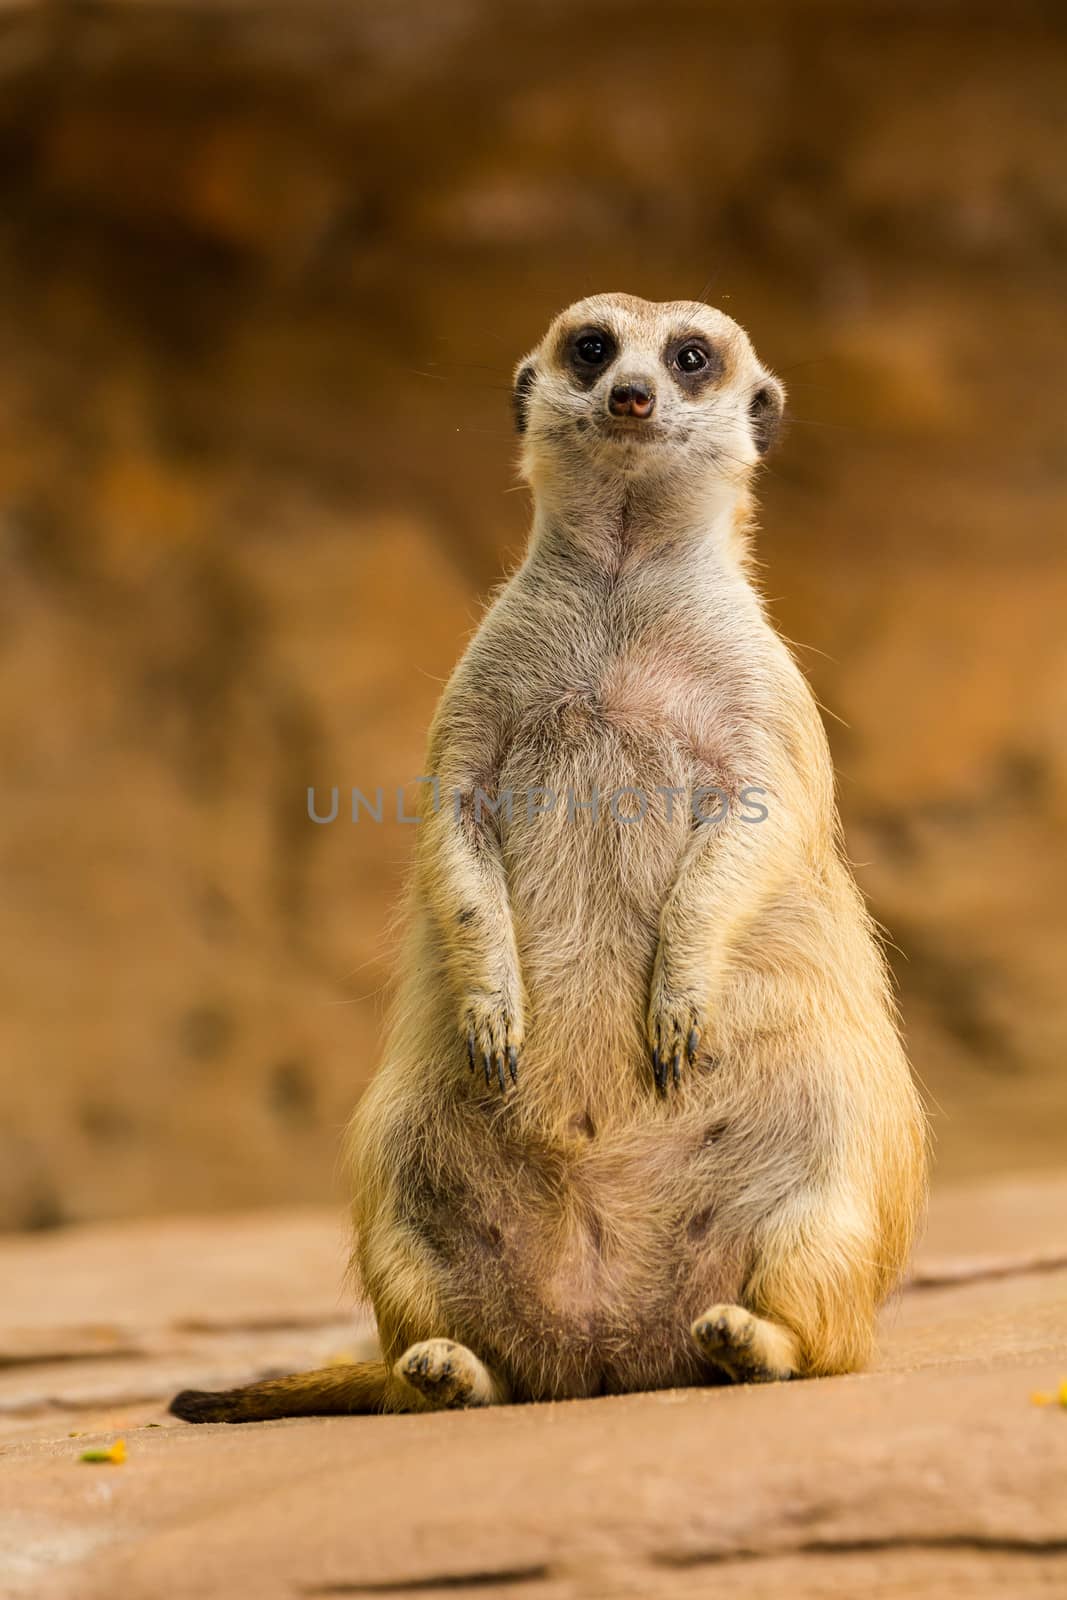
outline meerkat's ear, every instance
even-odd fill
[[[536,377],[535,369],[531,363],[525,362],[520,364],[515,377],[512,396],[513,411],[516,430],[520,435],[526,432],[528,416],[528,398]]]
[[[768,453],[781,432],[785,405],[785,393],[783,385],[772,374],[764,373],[753,391],[748,408],[756,448],[761,457]]]

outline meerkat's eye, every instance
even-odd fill
[[[579,360],[587,365],[594,366],[602,365],[610,359],[613,352],[612,342],[605,335],[595,332],[584,334],[576,341],[575,350]]]
[[[685,373],[695,373],[706,367],[708,363],[707,355],[698,345],[690,344],[682,347],[675,359],[680,370]]]

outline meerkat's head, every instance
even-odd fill
[[[555,476],[632,478],[654,473],[706,482],[711,477],[741,486],[775,439],[783,415],[784,391],[780,382],[760,363],[744,330],[724,313],[698,302],[650,302],[624,294],[600,294],[577,303],[558,315],[538,347],[519,363],[514,380],[514,416],[524,443],[523,468],[532,483]]]

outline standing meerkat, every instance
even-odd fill
[[[191,1422],[319,1413],[400,1411],[846,1372],[868,1359],[877,1308],[903,1272],[925,1189],[925,1122],[898,1035],[883,957],[841,848],[828,746],[812,694],[753,587],[748,562],[752,475],[779,428],[784,394],[736,322],[708,306],[603,294],[565,310],[516,373],[514,406],[536,513],[526,560],[497,596],[443,693],[432,727],[401,984],[382,1066],[356,1112],[350,1134],[358,1276],[376,1311],[384,1358],[215,1394],[183,1393],[172,1408]]]

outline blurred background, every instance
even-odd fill
[[[597,289],[712,300],[742,322],[790,390],[793,428],[762,479],[761,561],[773,611],[825,705],[850,850],[875,914],[888,928],[909,1048],[932,1105],[939,1173],[954,1176],[1063,1162],[1067,1121],[1067,319],[1067,27],[1056,5],[672,0],[274,0],[3,1],[0,40],[0,1227],[37,1228],[77,1219],[339,1197],[338,1135],[373,1066],[397,938],[392,917],[414,829],[308,822],[306,788],[392,788],[418,774],[431,709],[493,583],[522,550],[529,503],[517,484],[507,393],[512,366],[560,306]]]

